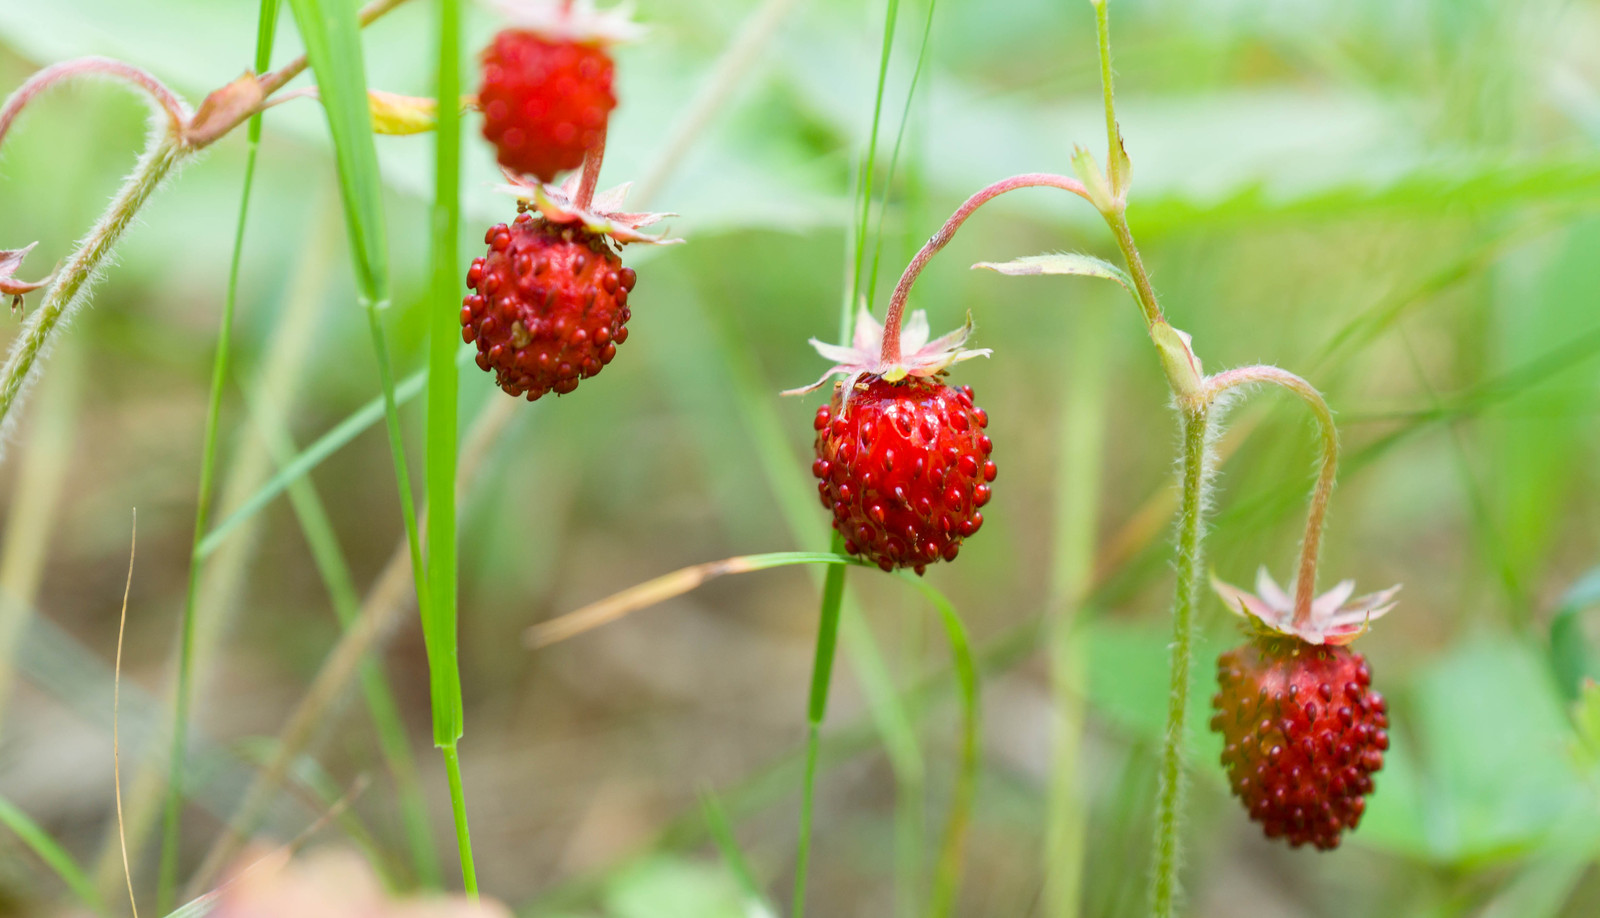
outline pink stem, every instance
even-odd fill
[[[1232,388],[1259,383],[1274,384],[1289,390],[1306,402],[1316,416],[1321,432],[1322,463],[1310,501],[1295,583],[1294,624],[1299,627],[1309,624],[1315,589],[1320,547],[1327,509],[1334,485],[1340,450],[1337,431],[1331,411],[1320,393],[1308,382],[1297,375],[1273,366],[1250,366],[1222,372],[1207,379],[1205,388],[1207,401]]]
[[[605,151],[606,135],[603,129],[600,138],[585,154],[581,179],[573,204],[577,209],[586,210],[590,207],[597,188],[601,166]]]
[[[78,76],[101,75],[119,78],[146,92],[168,117],[170,133],[175,136],[181,133],[190,116],[187,105],[159,80],[145,70],[114,59],[99,57],[87,57],[62,62],[43,68],[31,76],[9,96],[0,112],[0,143],[24,107],[42,92],[59,82]]]
[[[949,243],[964,221],[986,202],[1004,193],[1021,188],[1045,186],[1063,189],[1090,200],[1089,194],[1083,185],[1075,179],[1054,174],[1030,173],[1004,179],[988,186],[969,197],[927,242],[907,266],[894,291],[884,320],[885,328],[881,356],[884,365],[892,365],[901,361],[900,336],[904,307],[912,285],[933,255]]]

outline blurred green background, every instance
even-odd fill
[[[1338,412],[1346,448],[1322,579],[1405,585],[1400,608],[1360,643],[1393,707],[1393,745],[1363,826],[1330,855],[1270,845],[1229,796],[1205,722],[1214,655],[1239,639],[1230,615],[1208,596],[1197,660],[1186,898],[1194,916],[1585,916],[1600,914],[1600,773],[1571,722],[1600,627],[1600,4],[1591,0],[1111,1],[1120,113],[1134,172],[1130,219],[1168,313],[1213,369],[1269,361],[1308,377]],[[701,795],[715,792],[761,890],[788,901],[817,581],[793,568],[730,579],[538,653],[522,647],[524,628],[680,566],[734,555],[826,546],[827,516],[808,494],[812,398],[777,398],[822,371],[807,337],[836,337],[857,168],[870,122],[885,7],[844,0],[769,2],[784,18],[714,118],[664,161],[685,113],[756,2],[640,0],[649,38],[617,51],[619,100],[601,185],[639,179],[687,246],[624,254],[639,273],[631,335],[617,361],[571,396],[518,405],[469,485],[462,524],[463,759],[483,887],[527,914],[621,918],[756,915],[707,831]],[[992,358],[956,370],[990,414],[1000,474],[983,532],[927,576],[965,616],[983,658],[984,768],[958,915],[1055,915],[1044,885],[1082,867],[1081,915],[1141,915],[1165,683],[1174,418],[1133,307],[1114,286],[1078,278],[1008,279],[967,266],[1055,249],[1116,255],[1098,216],[1072,197],[1033,189],[988,206],[929,267],[911,300],[941,330],[971,311]],[[207,384],[244,164],[242,131],[174,179],[149,207],[8,436],[0,476],[3,703],[0,713],[0,795],[26,811],[115,892],[109,676],[133,507],[140,517],[122,692],[124,793],[163,761],[170,662],[187,573]],[[851,571],[868,631],[847,629],[818,798],[811,904],[818,916],[907,915],[924,892],[958,752],[948,653],[921,597],[893,579]],[[302,99],[269,112],[247,242],[233,381],[225,402],[221,520],[276,470],[257,418],[278,418],[303,447],[376,396],[378,381],[351,284],[330,150],[317,104]],[[867,241],[880,304],[911,253],[969,192],[1015,171],[1068,171],[1071,146],[1104,138],[1089,3],[944,1],[883,212]],[[205,568],[194,799],[184,822],[186,860],[197,863],[340,631],[296,517],[282,497],[229,536]],[[0,0],[0,91],[65,57],[100,53],[142,64],[194,102],[248,66],[257,6],[243,0]],[[92,223],[143,143],[144,107],[119,87],[92,84],[54,91],[31,106],[0,155],[0,247],[41,241],[22,275],[42,275]],[[1312,430],[1298,406],[1264,393],[1233,412],[1208,548],[1217,575],[1246,583],[1260,564],[1288,576],[1312,472]],[[290,839],[361,774],[373,783],[318,841],[354,837],[399,886],[410,883],[392,791],[362,705],[349,699],[329,712],[299,782],[274,805],[267,836]],[[386,317],[402,374],[425,363],[424,299],[431,137],[380,138],[396,302]],[[311,475],[363,593],[402,535],[383,433],[370,428]],[[409,610],[383,654],[415,745],[447,876],[454,871],[442,770],[431,752],[423,643]],[[433,85],[429,6],[410,3],[365,32],[373,87],[426,95]],[[65,891],[9,833],[0,833],[0,913],[47,914]],[[463,256],[512,211],[469,116]],[[906,0],[886,84],[884,141],[893,142],[928,8]],[[1081,832],[1062,858],[1045,856],[1053,779],[1081,795]],[[1084,596],[1061,577],[1062,534],[1094,533],[1094,584]],[[463,426],[502,394],[470,363],[462,375]],[[136,884],[153,885],[155,847],[136,834]],[[915,734],[912,754],[890,755],[898,709]],[[472,9],[468,47],[482,45],[495,19]],[[404,415],[420,468],[420,399]],[[276,61],[299,48],[285,13]]]

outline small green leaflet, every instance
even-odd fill
[[[1090,255],[1075,253],[1055,253],[1023,257],[1004,263],[982,262],[973,265],[973,269],[982,268],[1013,276],[1054,275],[1076,275],[1105,278],[1116,281],[1131,292],[1133,287],[1131,280],[1125,272],[1110,263]]]

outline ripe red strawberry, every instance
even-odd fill
[[[550,37],[524,29],[506,29],[497,34],[482,56],[482,77],[478,99],[484,115],[483,136],[495,147],[501,165],[549,183],[559,173],[581,166],[586,151],[603,141],[610,113],[617,103],[612,91],[613,63],[603,44]]]
[[[857,381],[846,405],[844,386],[836,387],[831,406],[819,407],[814,423],[816,431],[814,473],[823,505],[834,513],[833,527],[846,538],[846,551],[866,557],[885,570],[911,566],[920,574],[930,562],[955,560],[963,538],[974,534],[984,522],[979,508],[988,503],[997,466],[988,458],[993,444],[983,430],[989,421],[985,412],[973,404],[971,387],[953,388],[935,379],[911,376],[896,384],[871,374]]]
[[[1294,847],[1309,843],[1324,851],[1338,846],[1342,832],[1356,827],[1365,809],[1365,796],[1373,790],[1372,775],[1383,765],[1383,751],[1389,747],[1387,710],[1384,698],[1371,688],[1371,670],[1364,657],[1344,647],[1310,644],[1290,635],[1261,636],[1222,655],[1218,661],[1219,692],[1214,696],[1211,728],[1224,736],[1225,748],[1221,757],[1233,791],[1269,838],[1284,837]]]
[[[984,520],[979,509],[988,503],[997,468],[989,458],[993,443],[985,433],[987,414],[974,405],[970,387],[952,388],[943,382],[944,371],[953,363],[990,352],[963,348],[972,324],[930,343],[927,317],[920,311],[912,314],[901,336],[905,349],[886,362],[881,358],[885,329],[864,308],[858,316],[851,345],[833,345],[811,340],[818,352],[837,363],[814,384],[785,394],[815,391],[838,373],[847,378],[835,387],[830,405],[819,408],[814,421],[816,459],[813,465],[822,504],[834,514],[833,527],[845,538],[845,548],[889,570],[909,566],[921,575],[927,564],[956,557],[963,539],[977,532]]]
[[[499,224],[487,231],[488,254],[473,261],[466,284],[476,292],[464,298],[461,314],[464,340],[477,343],[479,368],[495,371],[498,384],[512,396],[526,394],[530,402],[550,390],[563,395],[610,362],[628,334],[629,296],[637,281],[634,270],[622,266],[615,248],[630,243],[668,244],[681,241],[642,233],[639,228],[658,222],[665,214],[621,211],[627,185],[602,192],[579,204],[585,193],[580,175],[574,174],[560,187],[548,186],[508,173],[509,184],[499,189],[518,197],[520,214],[511,225]]]
[[[478,343],[478,366],[495,372],[497,382],[507,393],[535,400],[550,390],[562,395],[573,391],[581,379],[595,375],[615,357],[617,346],[627,340],[628,298],[637,278],[633,269],[623,267],[604,237],[580,225],[558,224],[523,213],[509,226],[500,223],[487,232],[488,254],[473,261],[466,282],[476,293],[465,297],[461,314],[464,340]]]
[[[1211,729],[1222,734],[1226,746],[1221,757],[1234,792],[1269,838],[1285,837],[1294,847],[1309,843],[1325,851],[1338,846],[1342,832],[1356,828],[1389,742],[1387,708],[1383,697],[1371,688],[1371,669],[1364,658],[1347,647],[1374,620],[1391,611],[1398,587],[1350,600],[1355,584],[1347,580],[1317,598],[1302,597],[1303,609],[1262,568],[1254,594],[1213,579],[1213,585],[1230,609],[1243,617],[1252,635],[1250,642],[1223,654],[1218,661],[1219,692],[1214,696]]]

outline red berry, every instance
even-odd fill
[[[509,29],[499,32],[483,54],[479,103],[484,115],[483,136],[496,147],[499,162],[509,169],[532,175],[544,182],[552,181],[558,173],[580,167],[586,151],[601,141],[616,100],[612,91],[613,63],[601,44],[548,39],[528,30]]]
[[[477,343],[479,368],[495,371],[497,383],[508,393],[535,399],[550,391],[566,395],[583,379],[597,374],[627,338],[628,298],[637,278],[633,269],[624,268],[603,237],[574,226],[558,226],[522,213],[510,226],[498,224],[487,232],[488,254],[472,261],[466,285],[477,292],[464,298],[461,316],[464,340]]]
[[[842,387],[836,388],[831,406],[819,408],[814,422],[816,458],[813,468],[823,505],[834,512],[834,527],[846,540],[846,548],[884,568],[913,567],[919,575],[930,562],[954,559],[964,538],[977,532],[984,519],[978,509],[988,502],[996,465],[988,459],[992,445],[983,432],[988,416],[973,405],[970,387],[955,389],[930,378],[910,377],[893,384],[874,374],[859,378],[845,406],[841,408]]]
[[[1259,637],[1222,655],[1218,661],[1219,692],[1213,699],[1214,715],[1209,726],[1224,736],[1225,748],[1221,758],[1234,792],[1269,838],[1284,837],[1294,847],[1309,843],[1325,851],[1337,847],[1342,832],[1356,827],[1389,743],[1387,709],[1382,695],[1370,689],[1371,673],[1365,658],[1345,647],[1311,644],[1289,636]]]

